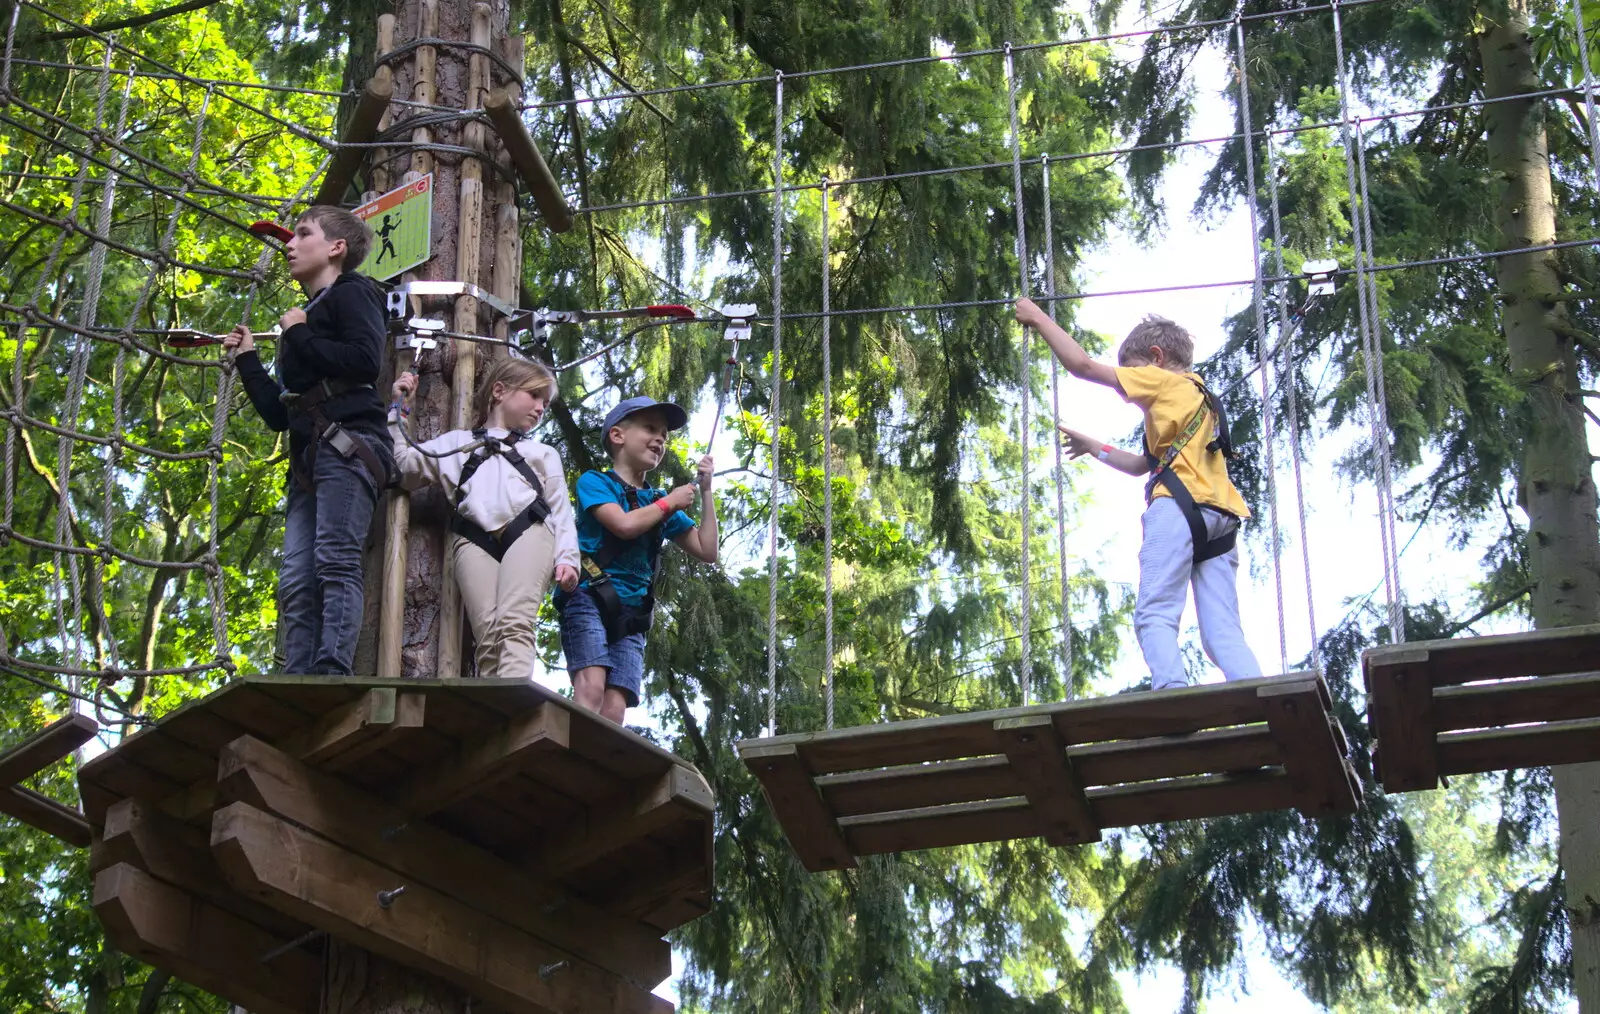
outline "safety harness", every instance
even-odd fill
[[[1189,491],[1178,477],[1172,467],[1185,447],[1197,433],[1208,416],[1214,419],[1214,438],[1206,447],[1206,453],[1220,453],[1226,460],[1234,457],[1227,418],[1221,406],[1201,381],[1189,376],[1203,397],[1200,406],[1164,454],[1158,457],[1149,451],[1148,436],[1144,455],[1153,468],[1144,490],[1147,507],[1152,501],[1155,488],[1158,483],[1166,489],[1183,514],[1190,530],[1194,549],[1193,563],[1198,564],[1225,554],[1235,547],[1237,535],[1237,525],[1215,539],[1208,538],[1206,519]],[[1212,507],[1225,515],[1229,512]]]
[[[498,562],[521,535],[537,524],[544,523],[551,511],[540,478],[513,445],[525,437],[524,431],[511,430],[505,439],[490,436],[485,428],[477,428],[470,431],[481,446],[466,460],[456,484],[454,508],[449,525],[451,531],[478,546]],[[486,530],[459,511],[466,495],[465,486],[468,481],[490,456],[501,455],[531,487],[535,495],[534,499],[496,535]]]
[[[291,459],[291,472],[297,484],[307,493],[314,492],[315,459],[321,443],[326,442],[345,458],[357,455],[368,470],[380,492],[390,484],[389,471],[366,440],[327,417],[322,405],[329,399],[353,390],[372,389],[372,384],[355,384],[336,379],[325,379],[304,392],[282,392],[280,399],[292,413],[303,414],[309,418],[312,430],[312,439],[304,455],[304,460]]]
[[[597,554],[581,556],[580,566],[598,606],[610,644],[629,634],[648,632],[653,624],[654,597],[653,590],[664,537],[664,522],[653,526],[645,533],[632,539],[622,539],[601,524],[601,546]],[[645,549],[650,577],[643,603],[638,606],[630,606],[622,602],[606,569],[623,553],[642,544]],[[636,510],[641,506],[636,489],[609,470],[606,475],[623,487],[625,500],[629,511]]]

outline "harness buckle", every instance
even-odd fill
[[[324,432],[322,436],[342,457],[349,458],[358,453],[358,447],[355,439],[340,423],[332,422]]]

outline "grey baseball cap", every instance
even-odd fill
[[[606,416],[602,428],[602,441],[610,430],[627,417],[642,411],[659,407],[664,412],[669,429],[675,430],[684,427],[688,420],[685,410],[675,404],[658,401],[647,396],[638,396],[620,401]]]

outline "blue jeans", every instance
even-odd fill
[[[280,622],[284,629],[285,668],[288,673],[349,675],[363,620],[363,576],[362,555],[379,492],[373,477],[357,455],[346,459],[326,443],[318,448],[313,473],[314,492],[305,492],[290,478],[282,563],[278,590]]]
[[[631,634],[609,643],[598,605],[588,587],[582,587],[558,602],[561,641],[570,674],[592,666],[601,666],[607,669],[606,686],[622,691],[630,708],[638,706],[643,674],[643,655],[646,641],[645,634]]]

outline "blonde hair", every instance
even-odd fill
[[[494,403],[493,391],[497,383],[509,390],[520,390],[535,394],[543,394],[548,402],[554,400],[557,392],[557,380],[551,370],[542,364],[531,360],[507,356],[496,361],[491,365],[479,382],[474,402],[476,427],[485,426]]]
[[[1193,364],[1194,344],[1192,336],[1182,327],[1169,319],[1152,314],[1147,316],[1131,330],[1118,351],[1118,365],[1128,366],[1131,360],[1148,361],[1151,348],[1161,348],[1170,366],[1189,367]]]

